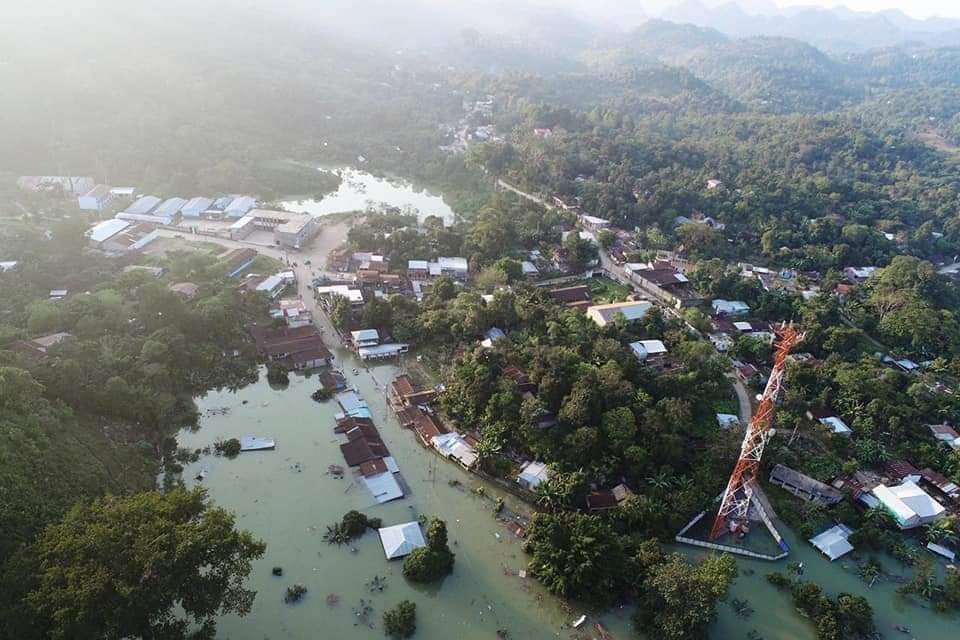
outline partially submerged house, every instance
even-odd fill
[[[770,476],[770,482],[775,485],[802,499],[820,506],[829,506],[840,502],[843,498],[842,492],[832,487],[778,463],[772,470]]]
[[[437,434],[431,438],[432,446],[440,452],[444,456],[454,460],[464,467],[469,469],[476,462],[477,456],[473,446],[469,443],[465,437],[456,432]]]
[[[380,528],[378,532],[387,560],[406,556],[416,549],[427,546],[419,522],[413,521],[406,523]]]
[[[854,550],[848,539],[853,532],[850,528],[842,524],[839,524],[826,530],[808,541],[831,561],[833,561]]]
[[[902,484],[888,487],[882,483],[872,489],[872,494],[887,511],[891,513],[901,529],[912,529],[935,521],[943,517],[946,512],[944,507],[915,483],[910,480],[905,480]]]
[[[297,327],[271,327],[259,325],[250,325],[249,330],[255,341],[258,354],[269,362],[278,362],[293,370],[302,370],[331,365],[333,355],[326,346],[318,329],[312,325]]]
[[[586,500],[587,506],[589,511],[594,512],[605,511],[614,509],[618,507],[633,494],[629,487],[622,483],[610,489],[593,490],[587,495]]]

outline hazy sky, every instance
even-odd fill
[[[777,4],[781,6],[806,5],[831,6],[844,5],[851,9],[863,11],[875,11],[887,9],[899,9],[911,17],[920,18],[935,16],[960,18],[960,0],[844,0],[840,2],[833,0],[777,0]]]

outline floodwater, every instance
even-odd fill
[[[441,195],[434,194],[426,190],[416,188],[412,183],[396,178],[382,178],[354,168],[345,167],[334,169],[317,169],[339,174],[342,179],[338,190],[327,195],[321,199],[286,200],[281,203],[286,210],[309,213],[316,216],[330,215],[335,213],[364,210],[370,207],[378,208],[384,205],[400,208],[404,212],[417,215],[420,222],[430,215],[441,217],[447,226],[454,222],[454,214]]]
[[[333,429],[336,402],[316,403],[309,396],[318,386],[315,379],[294,376],[288,389],[273,390],[264,379],[236,393],[213,393],[198,401],[203,415],[199,430],[179,434],[180,446],[199,449],[223,438],[251,435],[275,438],[275,451],[243,453],[234,461],[209,455],[186,467],[183,477],[189,486],[202,468],[208,473],[203,483],[216,503],[236,513],[238,524],[269,543],[265,556],[255,563],[249,584],[258,594],[250,616],[226,616],[219,621],[219,637],[246,640],[294,638],[382,638],[381,612],[406,598],[416,602],[419,640],[494,639],[499,628],[509,631],[509,638],[589,638],[593,623],[600,620],[620,639],[633,637],[627,609],[593,614],[578,634],[568,627],[585,609],[566,611],[532,579],[516,575],[528,562],[517,539],[493,517],[492,498],[501,494],[487,484],[485,497],[472,491],[485,483],[417,445],[410,431],[402,430],[386,408],[385,389],[398,368],[384,364],[365,370],[346,350],[335,349],[350,382],[363,395],[411,493],[403,499],[380,506],[348,470],[342,481],[327,474],[328,464],[344,464]],[[764,576],[772,570],[784,571],[788,561],[803,561],[806,579],[817,582],[833,595],[842,591],[865,594],[874,608],[879,630],[888,638],[940,639],[957,637],[957,618],[938,615],[898,598],[893,582],[882,582],[869,589],[857,578],[852,561],[844,570],[844,558],[831,564],[787,530],[784,535],[792,550],[790,559],[776,564],[738,557],[739,574],[730,597],[748,601],[755,612],[749,618],[737,618],[729,604],[719,604],[719,619],[711,630],[711,638],[741,639],[754,629],[765,640],[814,639],[811,623],[798,615],[788,597],[769,586]],[[408,585],[401,573],[402,561],[386,561],[376,532],[370,531],[350,545],[336,547],[321,540],[326,527],[351,509],[357,509],[390,525],[413,520],[419,515],[438,515],[447,521],[451,546],[456,555],[455,573],[433,586]],[[282,602],[287,585],[303,584],[310,590],[302,602],[290,606]],[[353,613],[366,599],[374,609],[365,623]],[[372,593],[366,585],[376,576],[386,576],[386,589]],[[904,623],[912,629],[912,635],[900,635],[892,627]],[[700,549],[674,547],[693,558],[701,556]],[[502,495],[509,506],[523,509],[512,496]],[[340,598],[336,606],[326,603],[329,593]],[[898,571],[895,561],[885,561],[887,571]],[[282,567],[283,577],[271,576],[272,567]]]

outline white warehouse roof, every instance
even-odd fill
[[[899,485],[890,487],[880,484],[872,490],[873,495],[879,500],[884,507],[894,515],[901,529],[908,529],[935,521],[944,515],[945,508],[913,482],[908,480]]]
[[[114,218],[100,222],[92,227],[87,233],[91,241],[98,243],[104,242],[118,233],[129,227],[131,223],[125,220]]]

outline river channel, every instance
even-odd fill
[[[382,178],[354,168],[341,167],[339,168],[322,168],[318,170],[336,173],[342,178],[337,190],[326,195],[321,199],[291,199],[280,202],[284,209],[321,216],[350,211],[364,210],[371,206],[376,208],[385,204],[416,215],[421,222],[428,216],[439,216],[447,226],[454,222],[454,213],[442,196],[417,187],[407,181],[397,178]]]
[[[380,506],[349,472],[341,481],[326,473],[329,464],[344,464],[333,427],[337,402],[315,403],[309,396],[317,387],[316,379],[294,376],[288,389],[272,389],[264,379],[235,393],[213,393],[198,401],[203,416],[199,430],[180,433],[180,446],[199,449],[221,438],[255,435],[275,438],[278,447],[272,451],[245,453],[233,460],[208,455],[184,469],[184,478],[190,486],[201,469],[208,474],[202,482],[218,504],[236,513],[238,523],[269,543],[266,555],[255,564],[249,585],[259,593],[249,617],[224,616],[219,625],[219,637],[249,640],[288,638],[379,638],[381,611],[406,598],[418,603],[418,639],[495,639],[497,629],[508,629],[511,638],[589,638],[589,633],[575,633],[568,624],[586,609],[567,611],[532,579],[518,577],[527,562],[518,539],[493,518],[491,496],[502,495],[488,485],[485,498],[472,491],[484,483],[418,445],[409,431],[402,430],[386,406],[385,388],[399,368],[387,364],[364,370],[349,352],[338,347],[334,351],[350,382],[370,404],[378,428],[397,462],[411,495]],[[326,527],[351,508],[382,518],[385,525],[411,521],[419,515],[439,515],[447,521],[456,564],[454,573],[438,585],[417,588],[403,580],[400,561],[386,561],[377,534],[369,532],[350,546],[330,546],[321,539]],[[936,614],[898,598],[892,581],[868,589],[842,560],[831,564],[787,531],[792,560],[804,561],[806,579],[817,582],[834,594],[842,591],[866,594],[875,610],[878,627],[885,636],[936,640],[957,637],[957,618]],[[738,558],[740,573],[732,588],[731,597],[749,601],[755,613],[747,619],[737,617],[728,604],[719,605],[720,617],[711,630],[711,638],[746,638],[751,629],[767,640],[814,638],[811,625],[796,613],[789,599],[765,583],[766,572],[785,569],[786,561],[777,564]],[[619,639],[632,637],[627,609],[591,614],[586,629],[601,620]],[[283,604],[284,589],[296,582],[310,589],[301,604]],[[362,599],[371,602],[370,626],[360,623],[354,613]],[[376,576],[387,576],[386,589],[372,593],[365,585]],[[908,637],[893,630],[895,624],[908,624],[914,633]],[[680,552],[696,558],[700,551],[678,546]],[[337,594],[340,603],[328,606],[327,594]],[[503,495],[508,504],[523,509],[512,496]],[[283,577],[271,576],[275,565],[283,568]],[[898,566],[890,559],[885,564],[888,571]]]

